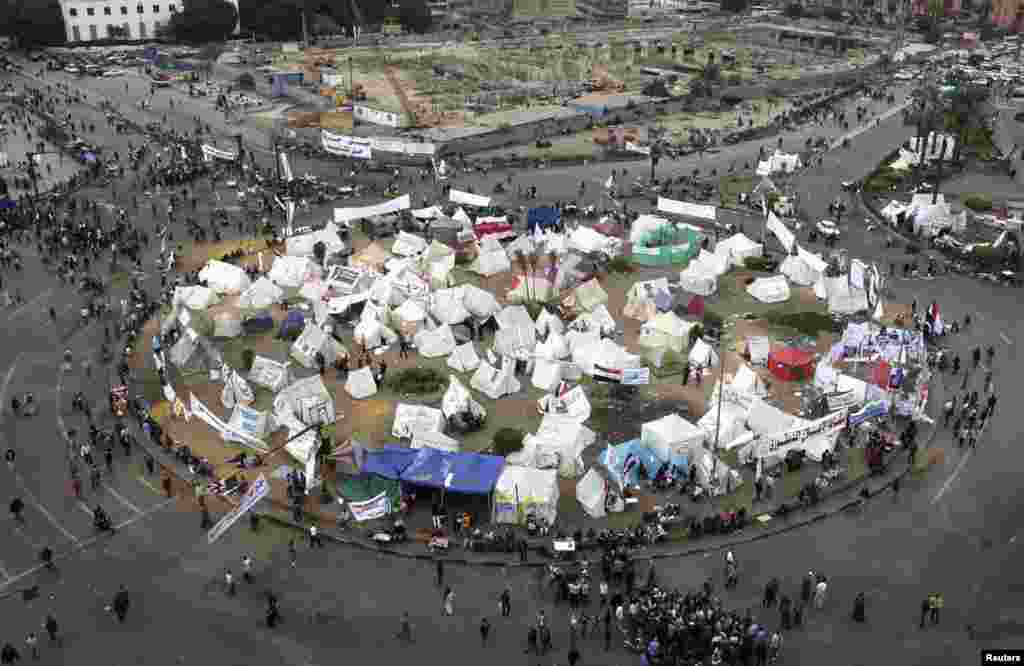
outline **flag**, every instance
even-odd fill
[[[890,364],[881,359],[872,372],[871,383],[884,389],[888,388],[890,384]]]
[[[605,189],[612,189],[614,186],[614,176],[609,176],[604,185]]]
[[[236,522],[255,506],[259,501],[269,495],[270,488],[265,476],[261,474],[259,478],[251,484],[237,507],[223,517],[208,533],[208,544],[212,545],[216,541]]]
[[[881,299],[879,299],[873,314],[873,319],[877,321],[881,320],[883,316],[883,307]]]

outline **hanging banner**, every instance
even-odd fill
[[[436,146],[432,143],[427,143],[408,143],[404,144],[404,152],[409,155],[414,155],[433,156],[436,152]]]
[[[674,200],[662,197],[658,197],[658,211],[714,222],[717,218],[717,210],[715,206],[698,204]]]
[[[450,189],[449,199],[452,203],[480,207],[486,207],[490,206],[491,198],[473,194],[454,189]]]
[[[354,105],[354,114],[357,119],[363,122],[378,125],[396,128],[401,127],[403,114],[387,111],[376,110],[366,106],[360,105]]]
[[[287,182],[292,182],[294,179],[288,156],[285,152],[279,153],[279,158],[281,165],[282,178]]]
[[[766,228],[773,233],[788,253],[792,253],[792,248],[795,242],[795,236],[781,221],[774,213],[769,212],[767,217]]]
[[[334,112],[320,112],[320,128],[325,129],[350,132],[354,129],[354,121],[353,114],[349,111],[338,110]]]
[[[325,151],[331,154],[354,159],[371,159],[372,151],[368,141],[364,139],[360,139],[353,137],[335,134],[322,129],[322,145]]]
[[[411,196],[407,194],[387,202],[377,205],[358,208],[338,208],[334,209],[334,221],[337,223],[350,222],[374,216],[388,214],[410,209],[411,207]]]
[[[237,161],[237,153],[223,150],[222,150],[204,143],[201,148],[203,154],[204,160],[208,162],[217,159],[225,161]]]
[[[826,394],[826,402],[830,411],[837,411],[846,408],[851,408],[858,403],[858,397],[855,391],[850,390],[841,392]]]
[[[801,442],[814,435],[839,427],[845,427],[848,412],[846,408],[835,413],[813,421],[806,425],[795,428],[776,436],[762,438],[759,443],[762,457],[768,454],[777,452],[784,447],[795,442]]]
[[[190,393],[190,402],[189,407],[192,414],[199,418],[222,435],[227,429],[227,425],[217,416],[204,405],[195,395]]]
[[[354,520],[358,522],[362,522],[375,519],[380,518],[390,513],[390,501],[386,493],[380,493],[380,494],[368,500],[360,502],[349,502],[348,506]]]
[[[402,141],[389,138],[376,138],[372,137],[368,139],[372,150],[377,151],[396,153],[403,154],[405,151],[405,143]]]
[[[226,531],[249,511],[261,500],[269,495],[270,486],[263,474],[251,484],[237,507],[223,517],[208,533],[208,545],[215,543]]]

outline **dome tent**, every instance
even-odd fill
[[[813,378],[814,372],[815,355],[810,352],[801,351],[793,347],[787,347],[769,354],[768,368],[774,376],[783,381],[801,381]]]

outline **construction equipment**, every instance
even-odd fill
[[[594,65],[592,68],[592,73],[589,86],[592,91],[599,92],[622,92],[626,89],[624,83],[611,77],[609,73],[608,68],[602,65]]]

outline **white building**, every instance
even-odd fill
[[[66,28],[66,37],[69,42],[85,42],[112,39],[135,41],[154,39],[160,26],[166,24],[176,12],[184,8],[184,0],[60,0]],[[235,6],[238,10],[238,0],[229,0]]]

